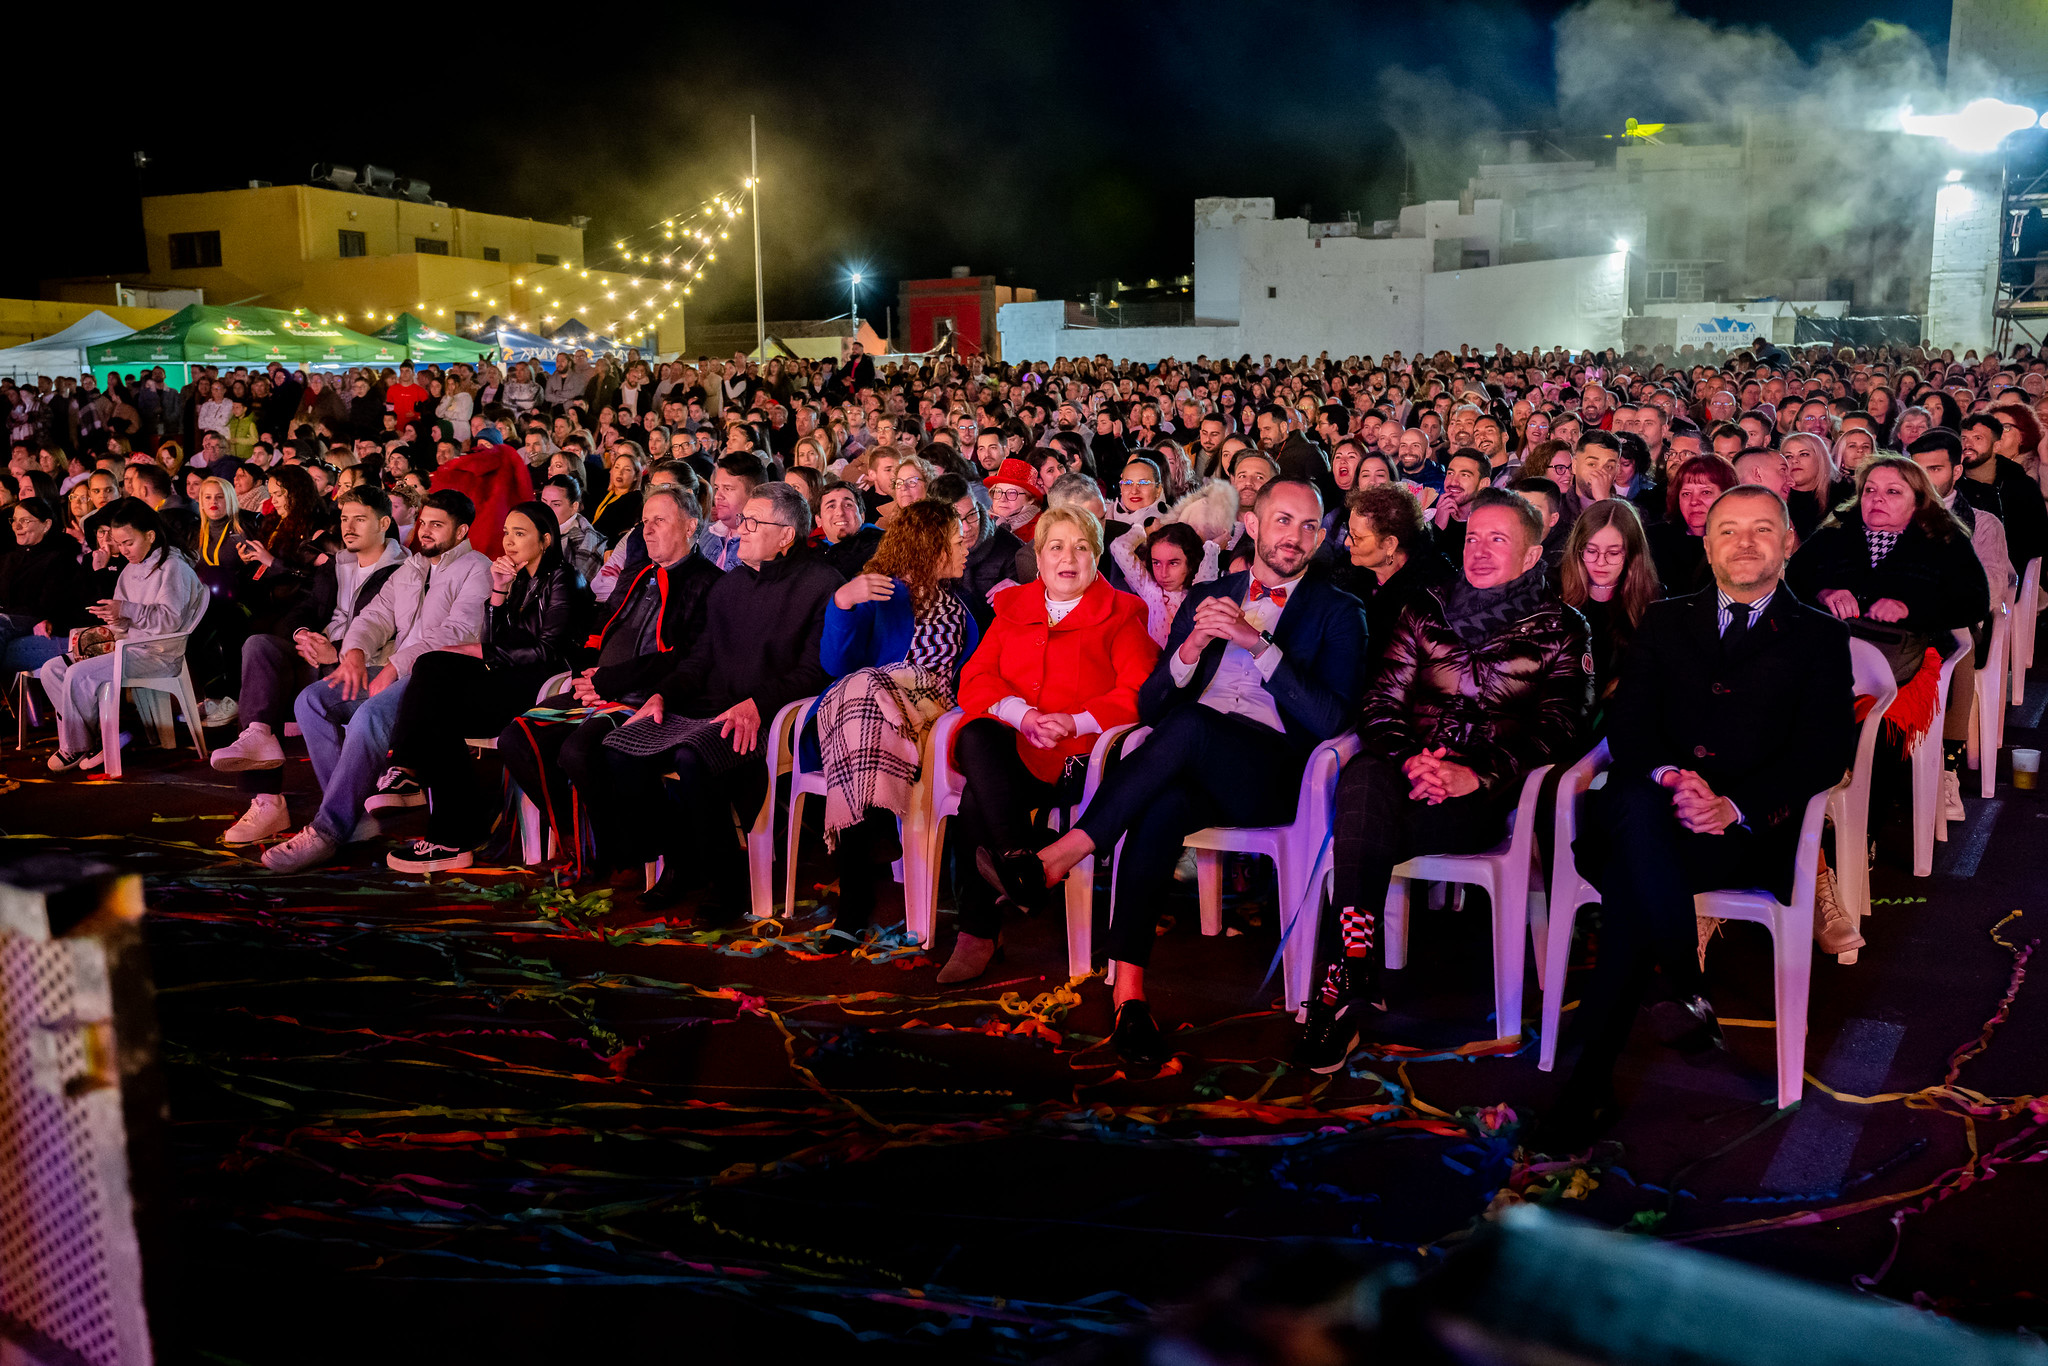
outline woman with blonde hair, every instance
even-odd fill
[[[1828,515],[1832,508],[1852,492],[1853,484],[1841,476],[1832,445],[1819,436],[1804,432],[1793,432],[1784,437],[1780,448],[1788,463],[1792,486],[1787,502],[1794,528],[1803,542]]]
[[[890,491],[891,498],[877,510],[875,521],[887,531],[907,509],[924,500],[931,483],[936,475],[930,464],[917,455],[904,454],[898,458],[894,471]]]
[[[821,696],[815,712],[820,762],[826,779],[825,838],[838,857],[840,888],[832,935],[843,943],[855,940],[872,916],[877,868],[895,858],[893,824],[907,812],[922,765],[921,744],[935,721],[954,705],[960,669],[980,638],[973,617],[942,581],[961,578],[970,543],[959,515],[946,503],[921,499],[902,509],[863,570],[838,589],[826,612],[820,660],[837,679]]]

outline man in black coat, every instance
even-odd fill
[[[1007,853],[982,871],[1016,902],[1034,900],[1092,852],[1123,843],[1108,934],[1108,957],[1117,965],[1115,1049],[1128,1063],[1157,1063],[1172,1052],[1145,1002],[1145,974],[1160,910],[1186,835],[1210,826],[1271,826],[1293,822],[1305,763],[1316,746],[1352,726],[1366,681],[1366,631],[1360,602],[1306,570],[1322,538],[1322,505],[1312,485],[1283,478],[1266,484],[1244,518],[1258,545],[1252,568],[1191,588],[1153,672],[1139,691],[1139,714],[1153,733],[1111,770],[1075,828],[1042,851]]]
[[[539,806],[562,852],[580,854],[570,773],[589,769],[591,754],[628,715],[617,706],[638,707],[703,634],[709,592],[724,574],[693,548],[702,514],[694,494],[676,484],[651,484],[642,499],[640,531],[649,555],[627,571],[610,601],[612,614],[585,643],[596,663],[573,676],[569,691],[542,699],[536,709],[560,711],[613,707],[575,720],[517,716],[498,737],[498,753],[522,791]]]
[[[1336,483],[1328,457],[1300,432],[1288,430],[1286,413],[1277,406],[1270,405],[1261,409],[1255,419],[1259,448],[1273,458],[1279,470],[1279,478],[1309,482],[1314,486],[1326,507],[1337,506],[1342,500],[1343,492]]]
[[[2004,422],[1994,414],[1980,413],[1963,418],[1961,424],[1964,476],[1956,482],[1959,499],[2000,518],[2005,527],[2009,554],[2016,573],[2024,575],[2028,561],[2048,554],[2048,508],[2039,485],[2018,462],[1996,455],[1994,448],[2004,431]]]
[[[1654,1007],[1660,1039],[1691,1052],[1721,1045],[1718,1022],[1701,989],[1693,895],[1709,890],[1760,887],[1789,902],[1800,830],[1809,799],[1839,782],[1853,759],[1856,729],[1848,631],[1840,620],[1796,600],[1782,578],[1793,534],[1785,503],[1766,488],[1743,484],[1722,494],[1710,509],[1705,538],[1715,587],[1652,605],[1622,665],[1608,732],[1613,768],[1605,789],[1590,796],[1574,852],[1603,897],[1603,934],[1595,981],[1580,1015],[1585,1049],[1556,1109],[1541,1122],[1530,1146],[1556,1155],[1586,1146],[1617,1112],[1611,1076],[1655,967],[1662,970],[1667,996]]]
[[[705,625],[686,657],[665,674],[616,740],[636,721],[659,725],[672,717],[714,721],[718,735],[697,744],[684,740],[640,755],[610,743],[594,746],[578,759],[564,753],[568,774],[590,812],[602,859],[614,869],[665,858],[664,876],[639,899],[642,910],[663,911],[677,904],[700,874],[710,883],[698,917],[708,921],[732,920],[749,907],[747,858],[730,834],[733,815],[750,826],[769,790],[760,748],[766,729],[783,705],[821,692],[830,681],[820,659],[826,605],[844,580],[818,557],[794,552],[810,533],[810,504],[788,484],[766,483],[754,490],[740,516],[739,562],[707,594]],[[675,773],[674,803],[667,799],[662,778]]]

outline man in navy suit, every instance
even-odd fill
[[[1178,612],[1164,652],[1139,694],[1139,712],[1153,734],[1111,770],[1076,827],[1036,855],[1021,851],[1005,855],[986,871],[1013,900],[1039,896],[1083,859],[1124,839],[1107,951],[1117,968],[1114,1050],[1128,1063],[1162,1062],[1171,1052],[1145,1001],[1145,968],[1184,837],[1207,826],[1276,826],[1293,821],[1306,760],[1317,745],[1352,726],[1365,684],[1368,660],[1363,609],[1358,599],[1305,572],[1323,537],[1321,497],[1309,482],[1278,478],[1266,484],[1242,520],[1257,549],[1251,568],[1193,587]]]

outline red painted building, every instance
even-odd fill
[[[971,276],[964,267],[957,267],[950,278],[901,281],[900,287],[901,335],[891,339],[892,350],[922,353],[936,348],[949,332],[957,338],[956,353],[1001,359],[996,313],[1006,303],[1035,301],[1036,290],[998,285],[994,276]]]

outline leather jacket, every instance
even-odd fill
[[[592,596],[582,576],[565,558],[552,552],[536,576],[522,569],[508,590],[503,603],[488,608],[482,635],[484,663],[492,670],[543,666],[555,672],[571,667],[572,654],[586,637]]]
[[[1398,764],[1427,748],[1446,747],[1448,756],[1476,772],[1483,790],[1501,796],[1530,769],[1571,756],[1591,709],[1593,680],[1589,628],[1583,616],[1547,590],[1528,612],[1475,645],[1467,645],[1446,621],[1446,604],[1458,580],[1426,588],[1399,616],[1378,672],[1366,690],[1359,730],[1364,751]]]

